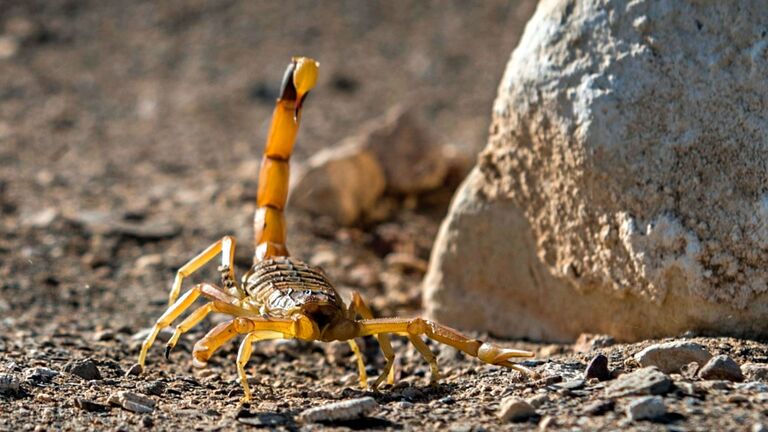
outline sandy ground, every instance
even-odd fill
[[[553,428],[597,429],[745,430],[767,422],[765,390],[729,382],[717,384],[691,376],[670,375],[676,385],[663,395],[669,413],[653,422],[629,422],[624,410],[630,399],[605,397],[606,382],[577,382],[597,350],[608,356],[614,374],[636,370],[630,356],[648,344],[597,346],[595,351],[579,352],[580,346],[499,340],[501,344],[535,350],[538,359],[527,364],[546,377],[538,382],[482,363],[435,344],[444,379],[438,387],[427,386],[428,367],[404,341],[397,340],[398,384],[376,392],[358,389],[352,356],[340,345],[287,342],[258,344],[249,369],[256,398],[242,407],[234,363],[236,345],[227,345],[204,370],[192,369],[189,348],[218,318],[210,319],[184,337],[169,363],[162,358],[162,343],[151,352],[145,375],[125,376],[135,361],[140,341],[135,337],[162,313],[174,271],[194,254],[226,233],[241,239],[236,262],[241,272],[250,265],[256,173],[272,105],[286,61],[295,54],[315,56],[323,63],[320,84],[307,103],[296,151],[299,161],[355,132],[357,127],[399,104],[413,105],[442,142],[472,152],[484,145],[491,103],[506,61],[532,8],[531,2],[273,2],[225,1],[219,2],[21,1],[3,3],[0,12],[0,369],[8,392],[0,392],[0,430],[131,430],[138,429],[227,430],[255,427],[278,429],[484,430]],[[344,295],[360,289],[378,316],[415,315],[420,312],[419,270],[388,265],[386,257],[395,252],[425,261],[450,196],[443,192],[378,224],[345,228],[297,211],[289,213],[289,246],[294,254],[323,266]],[[303,425],[296,416],[308,407],[371,395],[380,406],[363,420]],[[768,345],[735,339],[698,338],[714,354],[726,353],[741,363],[768,363]],[[498,419],[502,399],[512,397],[538,398],[536,413],[513,425]],[[119,390],[145,395],[157,403],[150,413],[135,413],[107,402]],[[376,342],[365,340],[365,354],[373,377],[383,364]],[[75,361],[87,359],[100,373],[85,379],[71,372]],[[213,265],[190,281],[217,280]],[[594,403],[607,404],[601,412],[587,409]]]

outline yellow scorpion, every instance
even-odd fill
[[[372,388],[377,389],[385,379],[390,384],[394,383],[393,365],[395,357],[388,334],[405,335],[429,364],[431,371],[430,383],[435,385],[440,378],[436,358],[422,339],[422,335],[460,350],[487,363],[517,370],[532,376],[537,373],[509,359],[534,356],[531,352],[506,348],[466,337],[453,329],[426,319],[375,318],[358,293],[353,293],[350,304],[346,305],[322,270],[290,257],[286,245],[286,226],[284,210],[288,194],[289,162],[298,128],[304,99],[317,82],[319,63],[303,56],[292,59],[284,75],[279,98],[276,102],[258,179],[257,208],[254,219],[255,245],[254,264],[238,284],[234,272],[235,238],[227,235],[210,246],[178,270],[169,295],[169,307],[156,322],[141,347],[138,362],[143,370],[147,353],[161,329],[170,325],[201,296],[209,300],[178,324],[166,347],[166,358],[182,334],[201,322],[211,311],[232,315],[232,319],[216,326],[194,345],[192,356],[196,366],[204,366],[215,351],[232,338],[244,334],[237,357],[237,368],[244,395],[243,402],[252,399],[245,368],[251,356],[253,343],[260,340],[293,338],[308,341],[347,341],[356,358],[361,386],[367,389],[367,374],[360,350],[354,338],[375,335],[387,362]],[[221,253],[222,286],[205,283],[198,284],[179,297],[183,280],[211,260]]]

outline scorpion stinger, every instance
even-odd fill
[[[436,358],[421,338],[423,336],[454,347],[484,362],[510,368],[535,377],[535,372],[510,360],[516,358],[534,356],[531,352],[506,348],[466,337],[453,329],[422,318],[404,319],[396,318],[376,319],[358,293],[354,292],[347,306],[322,270],[290,257],[286,245],[286,226],[284,212],[288,194],[289,162],[301,117],[303,102],[317,81],[319,63],[306,57],[295,57],[287,68],[275,107],[259,174],[254,230],[255,247],[254,264],[238,285],[234,273],[235,238],[226,235],[179,269],[171,289],[168,308],[157,321],[142,345],[138,361],[143,369],[147,353],[162,328],[170,325],[200,297],[208,298],[209,302],[190,313],[176,328],[166,347],[166,357],[183,334],[199,323],[212,311],[232,315],[232,319],[216,326],[193,347],[194,365],[203,366],[218,348],[238,335],[244,335],[237,357],[237,370],[244,393],[243,402],[251,398],[245,367],[251,355],[253,342],[267,339],[292,338],[310,341],[346,341],[354,353],[359,371],[359,380],[362,387],[367,388],[367,377],[362,355],[354,338],[371,335],[375,336],[386,359],[385,367],[373,386],[377,389],[385,379],[392,385],[394,381],[394,354],[388,334],[406,335],[431,367],[431,383],[436,383],[439,377]],[[205,283],[199,284],[180,296],[183,279],[213,259],[221,253],[221,287]]]

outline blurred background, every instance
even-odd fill
[[[396,105],[411,107],[440,145],[450,145],[467,155],[470,162],[485,143],[492,101],[506,62],[534,8],[534,1],[370,1],[313,2],[309,1],[4,1],[0,3],[0,190],[2,229],[0,237],[0,313],[17,326],[23,323],[54,327],[68,321],[92,329],[147,326],[162,309],[175,269],[225,233],[239,236],[239,270],[249,266],[252,254],[251,227],[259,160],[283,72],[292,55],[312,56],[321,62],[321,79],[307,102],[294,156],[295,164],[357,132],[361,125],[378,119]],[[294,255],[325,267],[342,288],[360,289],[372,298],[378,313],[420,308],[419,285],[432,242],[448,203],[450,191],[427,210],[412,202],[378,223],[343,228],[328,219],[289,209],[289,245]],[[198,279],[216,277],[214,265]]]

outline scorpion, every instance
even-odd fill
[[[237,370],[243,393],[242,402],[247,402],[252,398],[245,368],[251,356],[254,342],[271,339],[298,339],[306,341],[347,341],[356,359],[361,388],[368,388],[366,370],[361,352],[355,338],[367,336],[375,336],[386,360],[385,366],[373,385],[375,391],[386,379],[388,384],[394,384],[394,354],[389,334],[405,335],[431,367],[430,384],[437,385],[439,374],[436,358],[421,336],[453,347],[484,362],[516,370],[535,378],[537,373],[509,359],[532,357],[532,352],[508,348],[466,337],[454,329],[423,318],[390,318],[376,319],[358,292],[353,292],[351,300],[347,306],[322,269],[291,257],[286,246],[286,224],[284,210],[288,198],[289,162],[300,121],[302,106],[309,92],[318,81],[319,63],[308,57],[294,57],[285,72],[272,118],[258,178],[256,210],[254,220],[255,253],[253,266],[243,275],[241,283],[237,283],[234,271],[235,237],[224,236],[178,269],[170,291],[168,308],[156,321],[143,343],[138,357],[139,371],[143,370],[148,352],[161,329],[169,326],[201,296],[209,300],[179,323],[166,345],[165,354],[167,359],[182,334],[197,326],[211,311],[227,314],[233,318],[216,326],[194,345],[192,353],[194,366],[204,367],[211,356],[225,343],[239,335],[244,335],[237,354]],[[220,254],[221,286],[208,283],[199,283],[181,295],[182,281]]]

